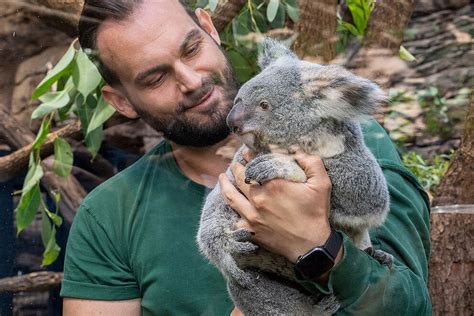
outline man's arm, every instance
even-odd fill
[[[140,315],[141,311],[140,303],[140,299],[127,300],[121,301],[112,301],[94,300],[70,298],[64,298],[63,303],[63,312],[65,316],[83,316],[106,315],[129,316]]]
[[[333,293],[342,305],[338,314],[349,314],[358,313],[375,314],[385,311],[390,311],[394,314],[411,314],[422,315],[431,314],[431,304],[427,288],[427,255],[429,247],[428,209],[417,187],[398,171],[390,170],[390,166],[386,166],[384,173],[388,181],[391,198],[391,212],[385,224],[372,232],[372,240],[375,246],[394,255],[395,261],[392,268],[387,268],[358,248],[345,236],[342,258],[323,282],[318,283],[302,280],[302,284],[311,292],[328,294]],[[239,225],[255,233],[254,240],[262,246],[285,257],[294,262],[296,255],[304,253],[304,249],[322,244],[326,235],[317,232],[328,228],[328,208],[323,206],[330,195],[330,187],[326,184],[324,168],[321,161],[306,155],[298,160],[309,177],[308,183],[294,183],[281,180],[272,180],[262,186],[245,184],[242,180],[244,168],[237,165],[232,168],[237,184],[244,195],[240,194],[224,177],[220,177],[223,194],[228,204],[242,216],[243,220]],[[316,232],[308,235],[307,231]]]

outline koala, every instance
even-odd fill
[[[389,194],[384,176],[374,157],[364,143],[360,122],[369,116],[382,102],[386,102],[386,96],[376,84],[366,79],[358,77],[341,67],[334,65],[319,65],[299,60],[296,55],[283,45],[271,39],[266,39],[258,61],[261,72],[241,87],[234,101],[234,105],[227,118],[228,125],[242,140],[245,145],[236,153],[234,160],[246,165],[245,182],[261,183],[278,178],[304,183],[307,179],[301,167],[288,155],[272,152],[273,147],[289,154],[296,148],[321,157],[332,183],[331,201],[329,219],[333,227],[346,233],[359,248],[365,250],[382,263],[390,266],[393,257],[380,250],[373,250],[367,230],[381,225],[385,220],[389,207]],[[293,264],[283,257],[266,250],[251,241],[251,234],[246,229],[235,229],[234,225],[240,217],[225,203],[218,184],[209,194],[203,206],[197,240],[201,251],[221,272],[226,278],[229,292],[235,304],[244,314],[301,315],[330,314],[336,312],[339,306],[334,296],[310,295],[296,281]],[[246,146],[258,155],[248,163],[242,156],[242,150]],[[235,184],[232,173],[227,169],[227,176]]]

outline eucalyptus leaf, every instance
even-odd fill
[[[299,21],[299,8],[297,3],[296,0],[287,0],[286,5],[286,10],[288,15],[293,22],[296,23]]]
[[[402,60],[409,61],[413,61],[417,59],[403,46],[400,46],[399,53],[399,55]]]
[[[45,208],[44,207],[44,211],[49,218],[53,221],[54,225],[58,226],[62,225],[62,218],[58,215],[50,211]]]
[[[85,97],[91,94],[101,82],[102,78],[97,68],[94,64],[82,50],[79,50],[77,54],[76,60],[74,64],[72,76],[74,84],[79,92]]]
[[[48,134],[50,126],[50,122],[49,118],[43,118],[43,120],[35,140],[32,146],[33,149],[39,149],[41,145],[42,145]]]
[[[73,155],[71,147],[68,142],[64,139],[58,137],[54,142],[54,154],[53,171],[59,176],[64,177],[68,177],[72,169],[73,159]]]
[[[209,0],[209,8],[213,13],[217,7],[218,3],[218,0]]]
[[[94,96],[90,95],[85,100],[82,94],[78,94],[76,98],[75,104],[76,108],[76,113],[80,120],[81,124],[81,128],[84,135],[88,135],[88,127],[94,113],[95,108],[97,105],[97,101]]]
[[[98,101],[97,106],[93,114],[88,126],[87,130],[87,134],[94,130],[100,126],[105,122],[115,113],[115,109],[107,103],[103,97],[104,96],[101,96]]]
[[[37,108],[33,112],[31,118],[36,119],[68,105],[70,101],[69,90],[63,90],[58,92],[50,92],[40,97],[40,99],[43,103]]]
[[[51,264],[52,263],[58,258],[61,248],[57,245],[56,240],[56,229],[52,226],[50,237],[45,247],[46,248],[43,254],[42,266],[46,266]]]
[[[48,215],[45,211],[45,210],[43,207],[41,226],[42,226],[41,233],[42,242],[45,248],[47,245],[47,244],[51,237],[52,229],[52,225]]]
[[[93,158],[94,159],[98,152],[101,146],[103,138],[103,130],[102,126],[99,126],[99,127],[92,131],[88,133],[86,137],[85,138],[85,142],[88,149],[91,153]]]
[[[35,185],[34,187],[22,194],[20,201],[16,209],[16,219],[18,234],[34,220],[37,211],[40,205],[40,201],[41,197],[40,192],[39,185]]]
[[[280,5],[277,12],[275,19],[272,21],[271,26],[273,28],[283,28],[285,24],[286,12],[285,6],[281,5]]]
[[[54,82],[56,82],[59,78],[68,74],[72,71],[72,63],[74,59],[76,51],[73,45],[73,42],[65,54],[56,65],[46,76],[35,89],[32,95],[32,99],[37,99],[46,92],[47,92]]]
[[[33,165],[30,164],[29,167],[24,183],[22,190],[22,194],[26,194],[28,192],[39,183],[40,180],[43,176],[43,170],[40,164],[38,163],[33,163]]]
[[[267,7],[266,14],[268,21],[271,22],[275,19],[280,3],[280,1],[278,0],[270,0],[270,1]]]
[[[231,50],[227,52],[227,55],[234,69],[235,73],[237,77],[240,82],[244,82],[248,80],[254,75],[255,71],[248,62],[246,58],[239,53],[239,52],[235,50]]]

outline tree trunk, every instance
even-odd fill
[[[399,48],[403,40],[404,30],[409,21],[414,8],[415,2],[414,0],[400,0],[394,1],[382,0],[378,0],[375,5],[375,7],[369,19],[363,46],[366,48],[378,48],[389,49],[394,55],[398,55]]]
[[[44,291],[48,291],[59,286],[63,278],[63,273],[59,272],[51,272],[44,271],[40,272],[35,272],[24,275],[19,276],[0,279],[0,293],[5,292]]]
[[[321,57],[325,62],[332,60],[336,55],[336,46],[337,38],[336,34],[337,20],[336,16],[337,4],[337,0],[299,0],[300,12],[300,19],[296,27],[298,34],[297,38],[294,44],[293,48],[300,57],[308,56]]]
[[[465,122],[463,135],[460,146],[456,153],[453,161],[442,179],[440,184],[435,190],[435,198],[433,202],[434,205],[467,204],[474,204],[474,90],[471,89],[470,104]]]
[[[432,302],[434,315],[473,315],[474,311],[474,302],[473,298],[474,286],[474,205],[469,206],[459,206],[437,207],[432,210],[431,219],[431,238],[432,244],[431,257],[429,265],[429,289]]]

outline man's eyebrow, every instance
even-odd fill
[[[192,41],[201,38],[201,33],[198,29],[194,29],[192,30],[186,34],[185,38],[181,44],[179,49],[179,53],[181,56],[185,55],[187,47],[189,46]]]

